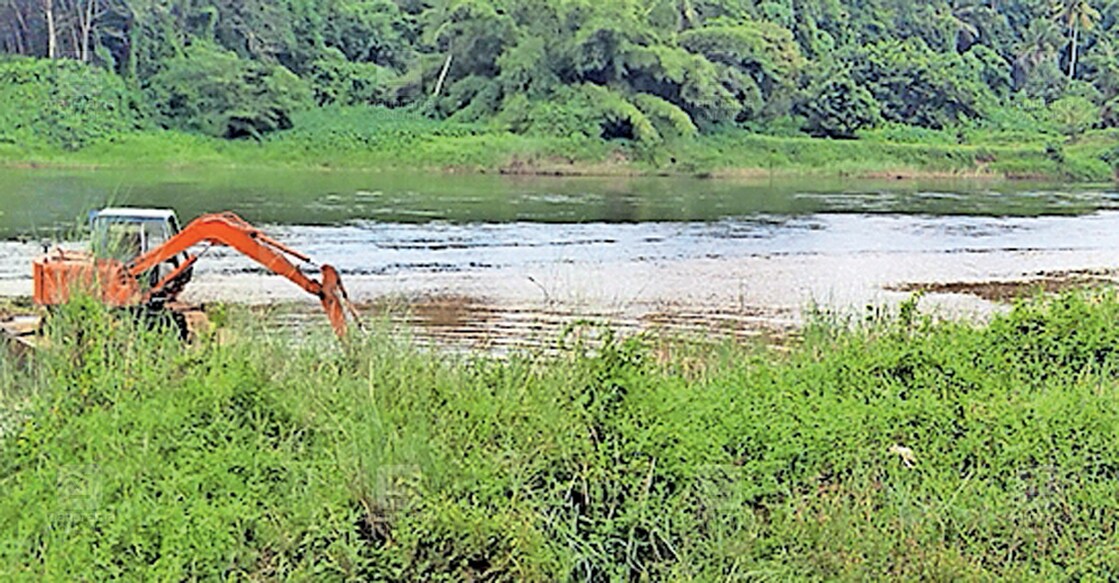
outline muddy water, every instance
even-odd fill
[[[0,171],[0,295],[30,294],[27,264],[45,239],[80,238],[80,217],[105,204],[174,207],[184,219],[208,211],[231,209],[264,226],[283,241],[341,269],[350,292],[367,313],[404,313],[426,336],[474,346],[491,347],[550,341],[568,323],[586,318],[628,329],[662,328],[693,333],[747,336],[796,327],[809,304],[856,313],[867,305],[896,302],[917,288],[929,290],[924,306],[953,315],[983,316],[998,306],[978,289],[1060,284],[1065,279],[1107,280],[1119,260],[1119,197],[1111,187],[1088,188],[1014,183],[762,181],[750,183],[677,179],[513,179],[491,176],[423,176],[403,174],[286,172],[137,173]],[[246,259],[214,249],[200,262],[188,294],[191,299],[291,305],[314,321],[313,306],[289,282],[265,275]]]

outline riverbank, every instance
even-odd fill
[[[558,339],[560,354],[458,357],[415,349],[386,328],[341,350],[328,335],[302,339],[253,331],[255,324],[231,313],[232,338],[184,348],[172,337],[122,324],[95,306],[71,306],[56,315],[53,348],[23,366],[0,356],[0,570],[5,577],[60,579],[91,577],[410,580],[711,579],[762,574],[777,579],[1006,579],[1108,577],[1117,563],[1112,467],[1100,460],[1117,459],[1118,333],[1119,298],[1106,291],[1030,301],[982,326],[925,319],[911,305],[850,328],[821,315],[800,339],[778,351],[761,346],[709,346],[615,339],[603,329],[582,328]]]
[[[1111,165],[1119,139],[1115,132],[1094,132],[1066,145],[1063,138],[1045,135],[1013,136],[980,132],[924,132],[915,137],[887,131],[866,134],[862,139],[845,141],[753,134],[739,130],[650,145],[628,142],[518,135],[481,126],[436,122],[412,114],[380,109],[309,111],[296,118],[296,129],[271,134],[260,141],[231,141],[169,131],[149,131],[118,134],[71,151],[39,143],[0,143],[0,166],[17,167],[74,168],[165,168],[169,169],[252,168],[416,170],[458,173],[576,176],[696,176],[718,178],[762,178],[798,176],[901,179],[928,178],[1023,179],[1086,182],[1110,181],[1115,177]]]

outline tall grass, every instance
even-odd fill
[[[789,350],[726,346],[714,350],[611,337],[592,347],[569,341],[559,355],[454,356],[418,350],[386,327],[340,348],[328,335],[299,339],[256,333],[184,347],[158,327],[122,320],[87,302],[68,306],[53,320],[52,347],[22,367],[3,360],[4,408],[19,402],[16,423],[0,437],[0,568],[4,579],[208,578],[441,580],[808,579],[1115,578],[1119,573],[1119,464],[1119,299],[1114,292],[1085,292],[1023,302],[985,326],[925,319],[910,305],[891,316],[850,325],[818,319]]]

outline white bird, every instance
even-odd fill
[[[912,468],[916,463],[916,456],[912,449],[901,445],[895,444],[890,447],[888,451],[891,454],[899,456],[906,468]]]

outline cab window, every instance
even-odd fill
[[[165,243],[172,235],[170,226],[162,221],[132,221],[121,219],[97,219],[94,224],[93,241],[93,250],[97,256],[117,259],[123,261],[129,261]]]

